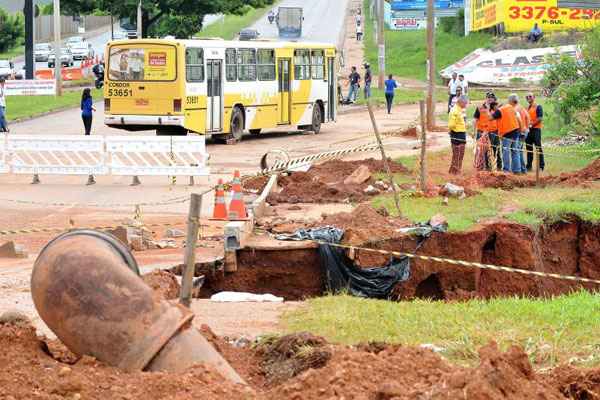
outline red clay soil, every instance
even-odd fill
[[[304,334],[297,339],[285,337],[267,349],[234,348],[216,337],[209,338],[248,383],[247,387],[230,384],[210,368],[200,365],[192,367],[183,373],[149,372],[125,373],[87,356],[72,364],[66,364],[54,358],[47,348],[45,341],[38,338],[33,327],[26,322],[0,323],[0,344],[3,350],[0,354],[0,385],[3,399],[11,400],[30,399],[172,399],[176,400],[207,399],[257,399],[274,400],[297,399],[309,400],[324,399],[445,399],[465,399],[560,400],[569,399],[586,400],[597,399],[600,370],[577,370],[571,367],[558,368],[547,375],[535,374],[523,349],[513,347],[503,354],[493,343],[480,349],[480,365],[474,368],[453,366],[430,350],[400,346],[361,346],[354,348],[330,345],[310,335]],[[263,377],[279,365],[292,367],[291,378],[269,383]],[[306,335],[312,341],[303,347],[301,352],[296,352],[284,343],[300,344]],[[305,362],[297,362],[299,357],[305,358]]]
[[[600,180],[600,157],[587,166],[580,170],[573,173],[564,173],[557,177],[553,177],[549,182],[555,183],[559,183],[569,185],[579,185],[585,182],[594,181]]]
[[[333,160],[312,166],[308,172],[295,172],[288,176],[279,177],[278,184],[282,189],[280,193],[272,194],[268,197],[267,201],[272,204],[281,203],[323,203],[356,202],[367,200],[378,193],[367,194],[363,191],[370,185],[374,184],[376,180],[372,177],[362,184],[354,185],[345,185],[343,181],[355,171],[361,165],[367,166],[372,174],[384,172],[383,161],[371,158],[366,160],[352,161]],[[389,165],[392,172],[397,173],[409,173],[405,166],[390,160]]]
[[[180,286],[174,273],[163,270],[157,270],[141,276],[146,284],[150,286],[153,290],[155,295],[159,298],[170,299],[178,299],[180,292]]]

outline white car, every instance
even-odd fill
[[[128,38],[127,33],[124,31],[116,31],[113,33],[113,37],[112,40],[124,40]]]
[[[34,53],[35,61],[38,62],[47,62],[49,56],[53,49],[52,46],[48,43],[39,43],[35,45],[34,49]]]
[[[70,47],[74,60],[79,60],[90,59],[94,57],[94,52],[93,48],[91,44],[86,42],[81,42],[74,45]]]
[[[8,79],[13,79],[15,74],[13,62],[8,60],[0,60],[0,78],[7,80]]]
[[[69,38],[68,38],[65,43],[67,47],[72,47],[74,46],[85,42],[85,39],[81,36],[74,36]]]
[[[72,51],[68,48],[62,48],[61,51],[61,65],[69,67],[74,65],[74,61]],[[49,68],[53,68],[55,67],[56,55],[54,51],[49,55],[48,62],[48,66]]]

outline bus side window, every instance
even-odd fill
[[[294,80],[311,80],[310,65],[310,50],[295,50],[294,55]]]
[[[238,79],[241,81],[256,81],[257,77],[256,64],[256,49],[238,49]]]
[[[258,79],[261,81],[275,81],[275,55],[273,49],[259,49],[257,54],[258,56]]]
[[[186,78],[187,82],[204,82],[204,68],[203,49],[197,48],[186,48]]]
[[[236,49],[226,49],[225,55],[226,59],[226,77],[227,81],[232,82],[237,81],[238,77],[237,68],[237,58]]]
[[[311,53],[311,58],[312,80],[324,80],[324,70],[325,66],[324,59],[324,50],[313,50]]]

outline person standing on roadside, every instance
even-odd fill
[[[459,82],[458,83],[461,88],[462,88],[462,92],[464,95],[468,95],[468,83],[465,78],[464,74],[459,74],[461,75],[458,75]]]
[[[85,135],[90,135],[91,131],[92,122],[93,116],[93,112],[97,110],[93,107],[93,100],[91,95],[91,91],[89,88],[85,88],[82,93],[81,104],[81,114],[84,126],[85,131]],[[93,175],[89,174],[87,185],[92,185],[96,183]]]
[[[534,156],[534,151],[538,153],[540,170],[544,171],[545,164],[541,141],[543,122],[543,110],[542,106],[537,104],[533,93],[526,94],[526,99],[528,103],[528,112],[530,119],[530,127],[529,132],[525,140],[527,155],[526,169],[531,172]]]
[[[356,27],[356,40],[361,42],[363,34],[363,29],[362,24],[357,24]]]
[[[457,99],[456,104],[450,112],[448,124],[452,150],[452,159],[449,171],[450,174],[457,175],[462,172],[462,165],[465,153],[466,137],[466,124],[465,111],[468,105],[468,99],[466,96],[462,96]]]
[[[0,78],[0,132],[9,132],[6,116],[6,108],[5,87],[5,82],[4,78]]]
[[[354,65],[351,69],[351,73],[349,77],[350,86],[348,96],[348,102],[353,103],[357,100],[360,84],[361,77],[359,73],[358,74],[357,69]]]
[[[508,98],[508,104],[503,105],[494,111],[492,117],[497,120],[498,128],[498,132],[502,142],[502,153],[503,171],[517,173],[521,173],[520,158],[518,150],[518,144],[522,127],[522,122],[516,108],[518,104],[518,96],[512,93]]]
[[[370,67],[371,66],[367,63],[364,64],[365,71],[365,75],[364,80],[365,86],[364,91],[365,99],[368,100],[371,96],[371,91],[372,75]]]
[[[448,103],[448,112],[450,112],[452,108],[452,101],[455,96],[456,98],[456,90],[459,85],[458,76],[456,72],[452,72],[452,79],[449,81],[448,86],[448,96],[449,94]]]
[[[387,110],[388,114],[391,114],[391,109],[393,104],[394,94],[395,89],[398,87],[396,82],[393,78],[393,74],[390,74],[385,82],[385,99],[386,97]]]

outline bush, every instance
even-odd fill
[[[457,15],[452,17],[444,17],[440,18],[439,22],[439,26],[442,31],[448,33],[453,33],[460,36],[464,36],[465,32],[464,26],[465,22],[464,9],[460,9]]]
[[[4,9],[0,8],[0,52],[5,52],[21,44],[24,37],[24,20],[22,15],[18,14],[12,16],[7,13]]]

